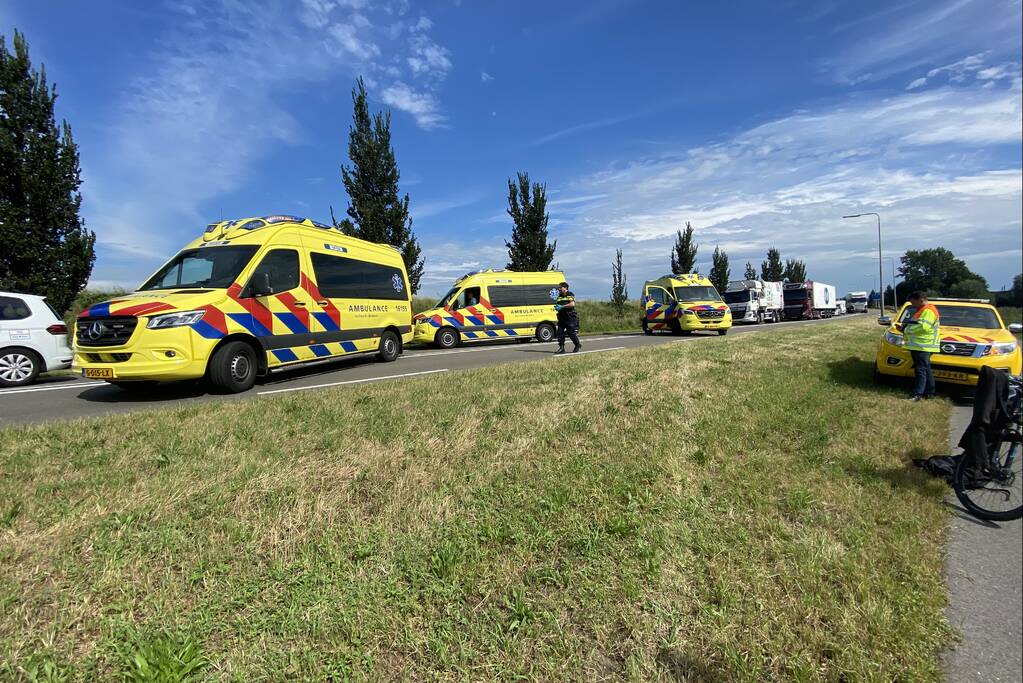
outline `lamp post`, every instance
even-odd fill
[[[894,310],[898,311],[899,305],[897,294],[895,267],[895,258],[890,256],[885,256],[884,259],[890,261],[892,272],[892,276],[891,285],[893,290],[894,304]],[[874,261],[879,257],[873,257]]]
[[[881,232],[881,223],[879,214],[872,212],[867,212],[856,214],[843,216],[844,219],[873,215],[877,219],[878,231],[878,249],[879,271],[880,293],[880,317],[884,317],[884,294],[883,271],[882,253]]]

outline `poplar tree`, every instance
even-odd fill
[[[615,259],[612,263],[612,288],[610,300],[615,312],[616,317],[620,319],[624,317],[626,307],[628,300],[628,293],[626,281],[626,276],[623,270],[623,253],[621,249],[617,249]]]
[[[508,207],[507,212],[513,221],[511,240],[505,242],[509,255],[508,269],[514,271],[545,271],[550,269],[556,248],[556,241],[547,243],[549,215],[546,211],[546,184],[530,183],[528,172],[518,172],[516,180],[508,179]]]
[[[698,246],[693,239],[694,230],[689,222],[686,222],[684,231],[678,229],[675,243],[672,250],[671,259],[671,273],[676,274],[685,274],[697,272],[695,268]]]
[[[783,275],[783,279],[789,282],[806,282],[806,268],[803,261],[794,259],[786,259],[785,269]]]
[[[727,287],[730,277],[729,259],[726,252],[723,251],[716,245],[712,257],[712,265],[709,278],[712,283],[719,292],[724,292]]]
[[[757,279],[757,275],[755,270],[751,263],[752,262],[747,261],[746,264],[744,276],[744,279],[749,280],[753,280]]]
[[[44,66],[37,71],[31,65],[28,45],[23,34],[15,30],[13,41],[14,53],[8,51],[4,37],[0,35],[0,289],[44,295],[57,312],[64,313],[87,283],[95,260],[95,234],[85,229],[80,213],[81,197],[79,190],[81,183],[78,150],[69,124],[63,120],[58,128],[54,114],[56,87],[48,84]]]
[[[353,108],[353,123],[349,131],[348,155],[352,166],[341,165],[342,181],[350,200],[346,218],[337,226],[345,233],[371,242],[394,245],[401,252],[409,278],[412,294],[419,291],[425,262],[412,228],[412,221],[409,215],[409,197],[407,193],[399,199],[399,183],[400,175],[391,143],[390,112],[370,114],[363,80],[360,76],[352,92]]]
[[[781,261],[779,252],[775,247],[770,247],[767,253],[767,260],[762,262],[761,267],[761,280],[776,282],[783,280],[784,267]]]

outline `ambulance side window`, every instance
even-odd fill
[[[456,308],[464,308],[468,306],[474,306],[479,304],[480,298],[480,287],[472,287],[464,290],[460,293],[457,299]]]
[[[264,273],[268,276],[271,290],[274,294],[283,292],[299,287],[299,256],[297,251],[288,249],[276,249],[267,253],[255,270],[251,279]]]
[[[661,304],[667,304],[668,300],[666,292],[663,288],[657,287],[650,287],[648,291],[648,296],[654,303]]]

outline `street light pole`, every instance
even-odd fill
[[[881,222],[879,214],[872,212],[866,212],[857,214],[843,216],[844,219],[861,217],[871,215],[876,217],[878,229],[878,250],[879,270],[880,294],[880,316],[884,317],[884,294],[883,271],[882,253],[881,230]]]
[[[892,270],[892,276],[891,285],[893,290],[894,304],[894,310],[897,311],[899,307],[899,302],[898,302],[896,281],[895,268],[895,258],[890,256],[885,256],[884,259],[890,262]]]

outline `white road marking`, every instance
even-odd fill
[[[89,386],[97,386],[101,382],[92,382],[62,383],[58,385],[33,387],[16,388],[10,389],[0,390],[0,396],[7,395],[27,393],[58,390],[60,389],[79,388]]]
[[[344,385],[364,383],[393,379],[426,375],[450,371],[447,368],[416,372],[375,377],[304,386],[294,387],[258,392],[258,395],[265,395],[304,390],[316,389]]]

